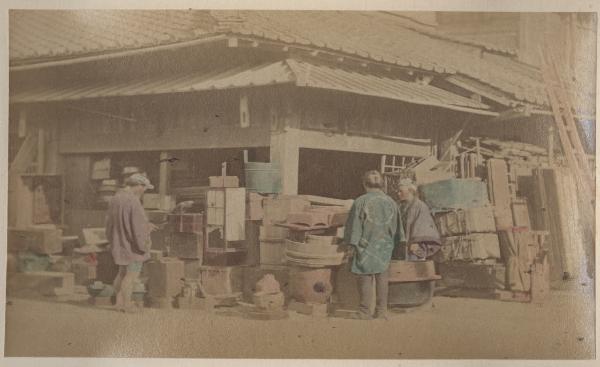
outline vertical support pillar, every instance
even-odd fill
[[[45,172],[51,174],[59,174],[61,170],[60,156],[59,152],[58,139],[58,130],[57,121],[52,121],[50,128],[47,132],[47,143],[45,149],[46,153],[45,164]]]
[[[283,129],[283,131],[272,131],[271,135],[270,154],[271,162],[275,162],[279,163],[281,171],[282,187],[282,193],[292,195],[298,194],[298,180],[299,158],[299,145],[297,129]]]
[[[17,174],[15,178],[16,182],[16,198],[17,203],[15,225],[18,228],[27,228],[32,224],[33,214],[33,193],[31,184],[33,179],[32,177],[25,177]]]
[[[168,162],[169,157],[167,152],[161,152],[160,155],[159,179],[158,191],[160,196],[161,203],[163,202],[164,198],[167,194],[168,190],[170,170],[169,161]]]
[[[45,171],[45,155],[46,157],[45,151],[46,147],[45,136],[45,129],[41,125],[38,129],[37,151],[36,170],[36,174],[43,174]]]
[[[554,167],[554,127],[551,122],[548,128],[548,158],[550,167]]]
[[[27,111],[24,107],[19,111],[18,130],[18,137],[21,138],[25,138],[27,134]]]
[[[477,165],[481,164],[482,160],[481,154],[480,137],[476,138],[476,154],[477,160],[476,165]]]

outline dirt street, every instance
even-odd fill
[[[82,304],[19,298],[8,298],[6,321],[6,356],[154,357],[237,358],[351,358],[355,359],[444,358],[586,359],[594,357],[594,308],[591,299],[565,290],[553,292],[550,302],[543,306],[476,299],[435,297],[433,307],[426,310],[394,315],[387,321],[364,321],[328,318],[318,319],[296,314],[285,320],[261,321],[221,315],[210,315],[202,311],[145,309],[139,314],[123,314]]]

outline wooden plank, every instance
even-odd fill
[[[562,250],[565,239],[560,223],[558,198],[556,192],[556,177],[553,170],[536,170],[536,179],[538,179],[538,192],[541,194],[543,219],[545,224],[544,228],[550,232],[550,261],[552,269],[557,269],[553,271],[553,279],[563,279],[569,272],[569,270]]]
[[[372,136],[363,136],[349,135],[330,132],[324,132],[304,130],[298,130],[299,147],[303,148],[324,149],[340,151],[357,152],[377,154],[402,155],[405,156],[424,157],[429,155],[430,145],[430,140],[426,140],[426,144],[419,142],[413,142],[409,139],[404,139],[396,141]],[[288,129],[289,132],[294,129]]]
[[[349,208],[352,205],[353,201],[352,199],[345,200],[325,197],[313,195],[298,195],[298,197],[309,201],[310,203],[320,205],[326,205],[341,206]]]
[[[509,206],[511,199],[511,197],[508,179],[508,168],[505,160],[499,159],[488,159],[487,163],[488,169],[488,187],[490,200],[494,206]]]
[[[513,201],[511,205],[512,214],[513,216],[513,220],[515,227],[522,227],[531,228],[531,223],[529,215],[529,209],[528,211],[527,201],[521,200],[517,201]]]
[[[584,250],[586,239],[584,235],[584,224],[585,220],[582,216],[581,208],[582,204],[578,201],[577,184],[575,179],[569,170],[555,170],[556,179],[557,197],[559,208],[558,216],[560,221],[560,227],[565,239],[561,244],[563,253],[571,275],[577,279],[583,274],[586,260],[586,256]]]

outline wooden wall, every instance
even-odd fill
[[[264,122],[263,111],[256,109],[251,116],[251,128],[241,128],[239,122],[239,90],[214,93],[196,93],[184,95],[176,95],[114,99],[108,99],[92,103],[82,103],[76,111],[63,108],[61,116],[61,131],[59,145],[60,152],[64,154],[80,153],[128,151],[151,151],[232,147],[257,147],[269,145],[269,126]],[[113,117],[98,114],[98,112],[114,115]]]

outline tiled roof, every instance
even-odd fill
[[[480,102],[463,97],[435,87],[391,78],[380,75],[369,74],[301,61],[290,59],[286,60],[256,65],[248,65],[231,68],[224,67],[220,70],[212,70],[208,72],[188,72],[175,75],[148,77],[139,77],[134,79],[114,81],[105,80],[92,83],[85,82],[60,86],[53,84],[13,94],[10,98],[11,103],[52,102],[107,97],[176,93],[263,86],[281,84],[294,84],[300,87],[317,88],[399,100],[406,102],[461,110],[468,109],[473,112],[487,114],[488,106]]]
[[[190,40],[207,33],[216,23],[209,13],[203,11],[177,10],[61,10],[10,10],[9,21],[9,53],[11,61],[34,59],[71,57],[161,45]]]
[[[262,11],[136,10],[55,11],[10,10],[10,59],[13,64],[82,56],[176,43],[222,33],[258,40],[267,40],[345,54],[379,62],[404,66],[445,74],[460,74],[495,88],[518,100],[542,105],[547,103],[546,93],[538,69],[521,63],[508,56],[486,51],[486,47],[452,40],[431,32],[420,30],[396,16],[380,12],[332,11]]]
[[[543,104],[547,101],[541,77],[537,69],[519,62],[510,57],[484,52],[484,48],[439,38],[409,28],[393,16],[387,14],[366,12],[324,12],[320,11],[296,13],[283,11],[255,12],[248,11],[241,14],[244,21],[232,25],[232,30],[236,33],[267,39],[334,50],[373,60],[431,71],[451,74],[460,73],[495,87],[512,95],[517,99],[532,103]]]

